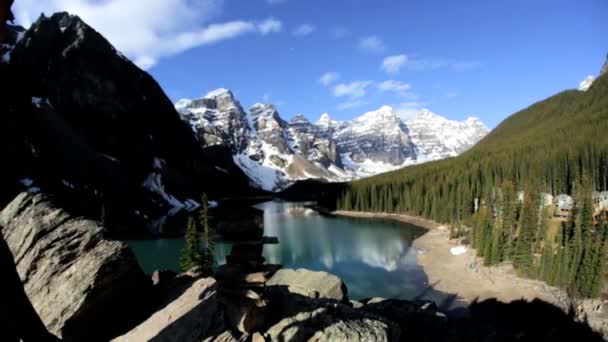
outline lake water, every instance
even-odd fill
[[[412,241],[426,231],[422,228],[395,221],[352,218],[337,218],[321,216],[297,203],[288,203],[272,201],[255,206],[264,210],[264,227],[266,236],[275,236],[279,238],[279,245],[265,245],[264,255],[268,263],[282,264],[285,268],[304,268],[328,272],[339,276],[347,285],[349,297],[355,299],[377,297],[411,299],[421,294],[428,285],[426,276],[416,261],[416,252],[411,246]],[[156,240],[130,240],[129,242],[145,272],[149,273],[157,269],[169,269],[178,271],[180,254],[184,239],[158,239]],[[217,243],[215,251],[216,261],[220,264],[224,263],[226,255],[230,253],[230,245]]]

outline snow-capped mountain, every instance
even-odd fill
[[[416,148],[417,161],[420,162],[435,160],[456,156],[463,152],[485,136],[489,130],[478,118],[471,117],[462,122],[453,121],[440,116],[425,109],[420,112],[415,118],[406,122],[412,142]]]
[[[343,172],[340,166],[335,165],[335,149],[329,142],[321,137],[317,140],[317,130],[315,125],[297,119],[289,123],[282,119],[274,106],[266,104],[255,104],[246,112],[228,89],[217,89],[198,100],[180,100],[176,105],[177,110],[185,121],[189,122],[198,138],[205,145],[223,144],[231,148],[235,162],[251,180],[254,185],[269,191],[279,191],[294,181],[311,178],[321,178],[333,181],[347,179],[348,175]]]
[[[396,111],[390,107],[384,106],[375,111],[368,112],[350,121],[335,121],[325,112],[316,123],[312,123],[301,114],[288,121],[283,120],[274,105],[257,103],[246,112],[228,89],[217,89],[202,98],[194,100],[184,99],[177,102],[175,106],[184,121],[188,122],[203,145],[224,144],[232,149],[234,162],[248,175],[254,185],[268,191],[279,191],[296,180],[318,178],[330,181],[345,181],[369,176],[418,163],[457,155],[469,148],[488,133],[488,128],[476,118],[470,118],[463,122],[451,121],[425,109],[413,120],[405,122],[399,118]]]

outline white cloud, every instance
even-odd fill
[[[326,72],[320,77],[319,82],[324,85],[327,86],[328,86],[335,82],[340,78],[340,74],[336,72]]]
[[[360,98],[366,95],[367,91],[367,87],[373,83],[370,81],[355,81],[350,83],[343,83],[336,85],[333,89],[333,93],[335,97],[350,97],[351,99],[355,99]]]
[[[405,121],[410,120],[416,117],[423,109],[425,104],[420,102],[404,102],[396,106],[396,110],[399,117]]]
[[[376,52],[381,52],[385,50],[385,47],[383,42],[378,36],[372,35],[374,36],[369,36],[361,38],[359,42],[359,48],[365,51]]]
[[[390,74],[395,74],[399,72],[402,66],[406,63],[408,59],[406,55],[402,54],[400,55],[389,56],[385,58],[384,59],[381,68],[381,69]]]
[[[582,81],[579,84],[578,90],[583,91],[587,91],[595,80],[595,77],[591,75],[589,75]]]
[[[270,33],[279,32],[282,30],[282,25],[281,21],[278,20],[273,18],[269,18],[258,24],[258,28],[260,32],[262,35],[266,35]]]
[[[360,100],[352,100],[354,101],[349,101],[342,103],[339,104],[336,108],[339,110],[343,110],[355,108],[360,107],[367,104],[367,102]]]
[[[445,59],[414,59],[408,58],[402,66],[412,71],[423,71],[443,69],[448,69],[452,71],[460,72],[472,70],[479,68],[481,65],[481,63],[473,61],[457,61]]]
[[[377,84],[377,87],[380,92],[393,92],[400,95],[404,95],[410,88],[411,90],[411,85],[400,81],[391,80],[387,80]]]
[[[66,11],[77,15],[107,38],[116,48],[135,61],[140,67],[149,68],[161,58],[177,54],[189,49],[237,37],[246,34],[257,33],[263,35],[279,31],[281,27],[280,21],[272,18],[259,22],[239,20],[213,24],[209,23],[222,12],[224,0],[200,0],[196,1],[184,0],[147,1],[135,0],[48,0],[44,1],[34,0],[20,0],[15,3],[14,10],[18,24],[28,26],[42,13],[49,15],[57,11]]]
[[[296,36],[306,36],[314,32],[316,28],[313,26],[309,24],[303,24],[298,27],[293,31],[293,35]]]

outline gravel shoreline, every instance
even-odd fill
[[[332,212],[337,216],[388,219],[396,220],[425,228],[429,231],[414,241],[413,246],[417,251],[417,261],[423,268],[428,277],[429,283],[433,290],[454,295],[468,303],[494,298],[506,303],[521,299],[529,300],[538,299],[561,306],[560,290],[549,286],[542,282],[524,278],[517,276],[511,265],[506,264],[495,267],[486,267],[481,264],[481,260],[477,259],[474,250],[468,248],[465,254],[457,255],[452,255],[449,249],[457,245],[455,241],[449,239],[449,230],[447,226],[423,218],[401,214],[375,213],[340,211]]]

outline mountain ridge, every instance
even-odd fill
[[[349,181],[397,169],[408,165],[455,156],[468,149],[490,131],[478,118],[471,117],[461,122],[448,119],[424,109],[416,118],[404,122],[391,106],[382,106],[376,110],[367,112],[349,121],[332,120],[329,113],[323,113],[317,121],[313,123],[301,113],[288,120],[283,119],[276,106],[257,102],[246,111],[230,90],[219,88],[198,99],[181,99],[174,104],[184,121],[190,125],[203,146],[224,145],[232,149],[234,162],[249,176],[253,185],[268,191],[280,191],[295,181],[314,178],[332,182]]]

